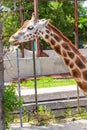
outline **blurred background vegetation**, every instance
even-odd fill
[[[74,4],[73,2],[69,0],[65,0],[64,2],[53,1],[49,1],[39,2],[38,9],[39,18],[43,18],[50,19],[50,22],[60,30],[62,31],[65,36],[66,36],[74,43],[75,40],[74,35]],[[79,48],[83,48],[83,45],[87,43],[87,7],[83,7],[84,1],[83,2],[79,1],[78,4],[78,12],[79,18],[78,22],[79,34]],[[8,40],[10,36],[19,29],[21,25],[20,22],[20,18],[19,11],[15,11],[15,13],[14,13],[7,18],[4,25],[3,30],[3,35],[7,36],[4,39],[4,45],[9,45]],[[1,17],[3,18],[7,13],[16,9],[17,10],[19,10],[19,6],[20,2],[19,0],[1,0],[2,4],[1,2],[0,9],[3,6],[4,9],[2,10],[8,10],[8,12],[4,11],[3,13],[0,12]],[[34,10],[34,3],[27,0],[22,0],[23,8],[23,19],[24,21],[31,18],[32,13]],[[45,43],[41,38],[40,40],[41,44],[43,47],[43,49],[50,49],[50,47],[45,44]]]

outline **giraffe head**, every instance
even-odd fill
[[[43,19],[35,21],[37,20],[35,20],[35,16],[33,13],[31,20],[29,20],[25,21],[22,27],[14,34],[10,37],[9,42],[12,44],[10,45],[15,45],[25,42],[33,40],[37,37],[40,37],[43,32],[45,27],[48,23],[48,20]]]

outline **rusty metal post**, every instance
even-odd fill
[[[75,44],[78,49],[78,0],[74,0],[74,4],[75,14]]]
[[[3,40],[2,35],[2,23],[0,23],[0,38],[1,36],[0,41],[0,130],[6,130],[6,124],[5,119],[5,115],[4,102],[3,103],[4,97],[4,67],[3,54],[3,47],[2,38]]]
[[[23,8],[22,4],[22,0],[20,0],[20,22],[22,27],[23,23],[23,11],[22,13]],[[22,45],[22,58],[24,58],[24,44],[22,43],[21,47]]]
[[[75,44],[78,49],[78,0],[74,0],[74,7],[75,21],[74,25],[75,23]],[[78,110],[79,115],[80,113],[80,106],[79,93],[79,88],[77,84],[77,100],[78,108],[77,106]]]
[[[37,22],[38,16],[38,0],[34,0],[34,11],[36,20]],[[40,55],[40,45],[39,40],[40,39],[36,38],[36,56],[39,57]]]

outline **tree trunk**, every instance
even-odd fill
[[[2,40],[0,40],[0,130],[5,130],[5,120],[4,107],[3,103],[4,91],[4,71],[3,58],[3,47]],[[2,35],[2,24],[0,24],[0,35]]]

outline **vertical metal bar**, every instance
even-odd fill
[[[5,117],[5,113],[3,101],[4,99],[4,63],[3,58],[4,60],[3,55],[3,48],[2,35],[2,23],[0,23],[0,37],[1,35],[0,44],[0,130],[6,130],[6,126]]]
[[[33,45],[33,63],[34,75],[34,82],[35,94],[35,100],[36,106],[36,110],[38,110],[38,105],[37,92],[37,88],[36,75],[36,68],[35,55],[34,46],[34,42]]]
[[[76,0],[74,0],[74,4],[75,14],[75,44],[78,49],[78,1]]]
[[[21,97],[21,93],[20,84],[20,73],[19,66],[19,62],[18,49],[16,49],[17,59],[17,68],[18,80],[18,91],[19,99]],[[20,112],[20,126],[22,127],[23,126],[22,123],[22,108],[21,106],[19,110]]]
[[[38,18],[38,0],[34,0],[34,10],[36,21]]]
[[[75,13],[74,11],[75,15],[75,24],[74,22],[75,26],[75,44],[78,49],[78,0],[74,0],[74,9]],[[78,108],[77,106],[78,110],[79,115],[80,113],[80,106],[79,93],[79,88],[77,84],[77,100]]]
[[[22,10],[23,10],[22,0],[20,0],[20,22],[22,27],[23,23],[23,14]],[[24,58],[24,44],[23,43],[21,44],[22,48],[22,58]]]
[[[34,80],[35,94],[35,98],[36,106],[36,110],[38,110],[38,105],[37,92],[37,88],[36,75],[36,68],[35,55],[34,46],[34,42],[33,45],[33,58],[34,72]],[[35,18],[37,22],[38,16],[38,0],[34,0],[34,8]],[[39,39],[38,38],[34,39],[36,40],[36,54],[38,58],[40,55],[40,48]]]
[[[38,0],[34,0],[34,8],[35,18],[37,22],[38,16]],[[40,55],[40,45],[39,40],[40,39],[36,38],[36,56],[39,57]]]

